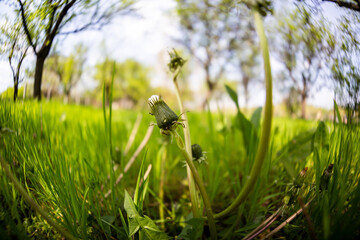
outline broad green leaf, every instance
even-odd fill
[[[139,213],[138,213],[135,205],[132,199],[126,190],[125,191],[124,208],[127,213],[128,217],[130,218],[134,218],[135,216],[139,216]]]
[[[329,148],[329,131],[325,123],[324,122],[320,122],[318,125],[318,126],[314,135],[313,146],[314,150],[316,148],[324,148],[328,150]]]
[[[253,133],[255,133],[255,132],[253,124],[245,117],[243,113],[239,110],[236,117],[236,125],[241,132],[242,132],[243,140],[245,147],[246,152],[249,154],[250,148],[250,146],[255,146],[255,144],[253,144],[257,142],[257,135]]]
[[[129,221],[129,234],[130,236],[134,235],[140,228],[143,235],[144,239],[157,240],[168,239],[168,236],[160,230],[157,226],[150,218],[146,216],[142,216],[137,212],[135,204],[130,196],[125,189],[125,194],[124,207],[128,215]]]
[[[243,140],[245,147],[246,152],[249,154],[249,151],[251,151],[250,146],[255,146],[257,142],[257,136],[258,135],[254,134],[255,130],[253,125],[245,116],[240,110],[240,108],[238,102],[238,96],[236,92],[229,86],[225,85],[226,90],[228,93],[230,97],[236,105],[238,112],[236,118],[236,122],[235,124],[242,133],[243,137]],[[254,120],[255,122],[256,120],[257,122],[256,117],[260,117],[258,116],[257,115]],[[261,110],[260,112],[260,116],[261,116]]]
[[[136,216],[138,217],[135,217],[138,222],[139,226],[140,225],[143,236],[145,239],[156,240],[166,240],[170,238],[156,226],[156,225],[150,218],[146,216],[142,217],[140,216]]]
[[[111,224],[113,224],[115,220],[115,216],[102,216],[101,219],[105,222]]]
[[[227,85],[225,85],[226,90],[230,97],[236,105],[237,109],[239,110],[238,97],[237,93],[229,86]]]
[[[338,120],[339,123],[342,124],[342,121],[340,112],[337,104],[335,100],[334,101],[334,106]],[[334,117],[335,119],[335,116]]]
[[[186,221],[186,225],[178,237],[178,239],[189,240],[193,240],[200,239],[202,235],[203,231],[204,223],[204,219],[202,218],[191,218],[190,220]]]
[[[104,224],[104,231],[109,235],[111,235],[111,226],[112,224],[115,220],[115,216],[102,216],[101,219]]]
[[[314,131],[310,129],[310,131],[303,132],[299,134],[289,141],[285,146],[281,148],[281,150],[277,152],[277,155],[280,161],[283,163],[286,170],[292,178],[296,177],[295,169],[294,168],[295,164],[306,159],[312,152],[313,151],[312,144],[312,140],[314,135]]]
[[[253,113],[251,117],[251,121],[256,131],[259,131],[260,125],[261,115],[262,111],[262,107],[258,107]]]
[[[140,224],[139,226],[138,222],[134,216],[134,218],[130,218],[129,216],[129,235],[130,237],[134,235],[140,228]]]
[[[327,158],[328,160],[329,150],[329,131],[325,123],[324,122],[320,122],[317,128],[313,138],[313,144],[312,142],[314,153],[314,163],[316,171],[316,185],[318,189],[320,186],[320,179],[322,172],[322,170],[326,164]]]

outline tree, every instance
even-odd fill
[[[98,62],[95,66],[95,74],[94,78],[99,82],[97,89],[95,90],[100,93],[102,92],[101,89],[105,87],[106,101],[107,105],[110,94],[112,78],[113,64],[115,63],[116,65],[116,61],[107,57],[106,57],[104,61],[100,62]],[[114,76],[113,98],[118,98],[120,94],[119,90],[120,86],[116,76]]]
[[[339,6],[340,7],[348,9],[355,11],[360,12],[360,0],[320,0],[323,2],[328,2],[333,3]],[[320,2],[319,0],[312,0],[314,5],[317,6],[321,3]],[[296,1],[307,2],[304,0],[298,0]]]
[[[45,61],[49,55],[51,49],[55,38],[61,34],[69,34],[78,32],[89,29],[99,29],[110,21],[116,15],[120,13],[127,13],[132,3],[132,0],[110,1],[92,0],[94,1],[66,0],[55,1],[51,0],[37,0],[35,1],[17,0],[18,6],[16,11],[20,12],[22,26],[26,35],[28,42],[36,56],[36,60],[34,82],[34,98],[41,99],[41,91],[42,75]]]
[[[199,1],[195,0],[177,0],[177,13],[180,18],[181,29],[183,38],[178,40],[200,64],[204,70],[205,74],[205,81],[208,89],[203,106],[204,108],[208,100],[211,96],[216,87],[218,82],[225,71],[225,67],[231,56],[229,49],[236,38],[236,34],[239,29],[239,19],[234,15],[228,13],[233,7],[233,2],[226,0],[203,0]]]
[[[12,22],[7,19],[5,23],[1,26],[0,31],[1,35],[0,36],[0,54],[7,54],[7,58],[12,72],[14,88],[13,96],[13,100],[16,101],[18,94],[19,85],[22,81],[22,74],[21,69],[24,58],[25,59],[29,46],[25,40],[25,36],[21,29],[21,25],[17,22]]]
[[[356,11],[360,12],[360,0],[352,0],[352,1],[347,0],[343,1],[341,0],[321,0],[324,2],[331,2],[336,4],[341,7],[342,7]]]
[[[76,44],[75,47],[74,52],[67,56],[61,56],[56,50],[50,55],[48,60],[45,65],[45,69],[52,72],[57,75],[58,79],[62,86],[62,89],[65,95],[64,101],[67,102],[70,97],[71,89],[78,83],[81,78],[83,71],[86,58],[86,54],[88,49],[82,44]]]
[[[106,56],[105,60],[97,64],[96,65],[95,79],[99,81],[98,92],[105,86],[105,92],[106,96],[109,96],[111,87],[112,75],[114,63],[115,63],[115,73],[114,77],[113,98],[115,99],[125,99],[130,100],[133,104],[137,104],[139,100],[144,98],[144,96],[148,93],[150,89],[149,68],[145,67],[140,63],[132,59],[128,59],[120,63],[113,60]]]
[[[123,62],[119,64],[116,69],[119,79],[121,83],[122,94],[121,95],[136,104],[138,103],[140,99],[143,99],[146,95],[150,88],[149,70],[151,70],[140,63],[132,59],[128,59]]]
[[[350,21],[349,16],[345,16],[340,22],[338,28],[340,35],[339,43],[336,48],[336,52],[334,62],[332,66],[332,76],[335,83],[337,96],[337,100],[341,105],[345,107],[348,113],[348,119],[351,123],[354,114],[360,110],[360,69],[359,65],[360,53],[360,38],[357,31],[360,25],[360,18],[354,14]]]
[[[297,90],[301,97],[301,117],[306,119],[306,101],[310,93],[314,91],[316,84],[319,75],[324,68],[325,64],[325,59],[333,53],[334,45],[334,39],[329,32],[322,20],[316,21],[310,13],[305,7],[299,7],[286,18],[280,22],[278,30],[282,41],[274,48],[278,55],[279,59],[284,66],[286,75],[284,79],[284,83],[289,90],[293,87]]]
[[[232,41],[232,45],[229,49],[233,54],[232,58],[235,64],[235,68],[239,69],[241,76],[241,83],[244,89],[245,107],[247,107],[250,98],[249,89],[252,84],[260,79],[259,73],[260,71],[260,51],[259,47],[257,40],[258,37],[256,33],[253,19],[251,11],[248,7],[243,5],[239,5],[237,10],[239,19],[241,19],[240,26],[241,31],[239,30],[236,34],[236,41]]]

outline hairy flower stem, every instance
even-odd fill
[[[184,108],[181,100],[180,93],[177,81],[177,78],[180,72],[181,68],[178,68],[174,74],[173,80],[175,88],[175,91],[178,102],[179,107],[182,114],[182,119],[184,119],[184,123],[185,127],[184,130],[185,148],[187,152],[190,156],[190,159],[192,159],[191,142],[190,130],[186,112],[185,113]],[[187,175],[189,186],[190,197],[192,205],[192,209],[193,215],[195,218],[199,218],[201,216],[199,206],[199,201],[198,196],[196,190],[196,188],[191,171],[188,165],[187,166]]]
[[[29,196],[27,192],[21,185],[16,178],[11,172],[7,164],[4,159],[0,156],[0,164],[4,170],[9,179],[13,182],[14,186],[19,192],[30,206],[36,211],[52,226],[61,234],[67,239],[71,240],[75,240],[76,238],[70,233],[59,225],[51,218],[49,214],[36,203],[34,199]]]
[[[214,215],[215,218],[220,218],[228,214],[238,207],[246,199],[253,188],[260,174],[263,163],[265,159],[268,148],[270,136],[272,117],[272,80],[270,63],[268,46],[263,25],[262,21],[261,16],[257,11],[254,11],[254,16],[256,28],[257,33],[258,33],[263,57],[265,74],[266,90],[265,112],[262,125],[262,129],[260,141],[259,145],[253,166],[250,173],[250,177],[243,188],[239,194],[229,207],[219,213]]]
[[[184,143],[181,137],[177,131],[172,129],[172,133],[176,140],[178,146],[184,156],[188,166],[190,169],[193,177],[202,197],[205,207],[205,209],[209,226],[211,237],[212,240],[217,239],[217,236],[215,223],[213,215],[210,201],[205,188],[202,181],[192,160],[191,156],[187,151],[185,147]]]

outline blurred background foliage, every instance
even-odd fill
[[[322,115],[324,109],[312,107],[314,97],[322,90],[329,94],[334,94],[334,98],[347,113],[346,119],[358,119],[360,93],[359,72],[359,1],[302,1],[298,0],[278,1],[251,0],[246,1],[212,0],[195,1],[191,0],[176,0],[171,11],[166,13],[176,20],[173,28],[178,30],[176,37],[170,36],[171,42],[187,60],[186,68],[182,74],[182,90],[189,109],[206,109],[209,103],[212,108],[220,107],[234,111],[225,92],[224,84],[228,84],[238,91],[241,105],[245,109],[253,109],[255,105],[250,103],[259,98],[263,89],[262,65],[259,56],[258,42],[251,14],[252,9],[258,9],[264,17],[267,33],[269,38],[271,58],[275,78],[276,104],[276,114],[305,118],[311,118]],[[123,16],[137,17],[136,2],[126,1],[104,3],[100,0],[83,3],[76,1],[60,1],[55,4],[50,1],[9,1],[1,3],[14,13],[4,13],[1,25],[0,46],[1,60],[11,66],[13,87],[2,93],[3,98],[35,98],[58,99],[66,103],[101,105],[101,95],[103,83],[108,94],[113,65],[116,69],[114,87],[114,107],[128,108],[143,107],[147,97],[154,93],[171,96],[172,89],[169,76],[164,67],[165,56],[154,60],[151,64],[142,62],[133,58],[120,60],[112,54],[111,48],[105,46],[111,36],[104,36],[104,40],[98,47],[102,52],[101,58],[93,60],[88,47],[84,42],[74,42],[72,50],[65,53],[61,47],[67,36],[74,35],[87,30],[96,30],[101,34],[104,26]],[[329,16],[329,6],[339,10],[338,16]],[[164,46],[164,56],[170,49]],[[331,119],[330,110],[325,118]],[[40,83],[38,71],[42,71]],[[37,93],[40,84],[41,94]],[[170,97],[169,102],[176,102]],[[41,68],[41,60],[45,64]],[[24,57],[27,64],[23,64]]]

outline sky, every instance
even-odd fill
[[[61,48],[61,52],[66,55],[70,54],[75,44],[81,42],[90,48],[87,59],[87,66],[92,66],[97,62],[104,58],[105,53],[118,61],[122,61],[128,58],[132,58],[146,65],[153,67],[152,78],[152,85],[163,85],[166,80],[169,76],[166,70],[167,52],[179,46],[172,40],[180,35],[178,28],[178,19],[174,11],[176,4],[174,0],[162,1],[164,0],[140,0],[135,5],[137,16],[123,16],[114,20],[111,24],[105,27],[100,31],[87,31],[76,34],[70,35],[65,38],[59,39],[62,43]],[[333,106],[332,100],[333,96],[333,92],[324,88],[310,97],[308,103],[312,105],[329,109]],[[7,88],[12,86],[11,72],[7,60],[2,58],[0,61],[0,92],[4,92]],[[200,68],[191,61],[194,72],[190,79],[192,90],[199,90],[204,88],[204,81],[193,81],[196,79],[203,79],[204,74]],[[264,105],[265,93],[263,87],[259,86],[252,90],[249,106],[252,107]],[[93,73],[93,69],[88,67],[81,86],[93,87],[97,84],[92,79]],[[323,4],[326,15],[332,19],[334,19],[339,16],[338,8],[331,4]],[[7,7],[0,0],[0,23],[3,22],[3,15]],[[280,64],[272,57],[271,61],[273,72],[280,68]],[[281,94],[274,92],[274,103],[276,104],[280,102],[282,98]],[[34,62],[34,57],[30,56],[25,64],[28,66]],[[169,81],[169,88],[172,82]],[[241,98],[239,103],[242,104]]]

